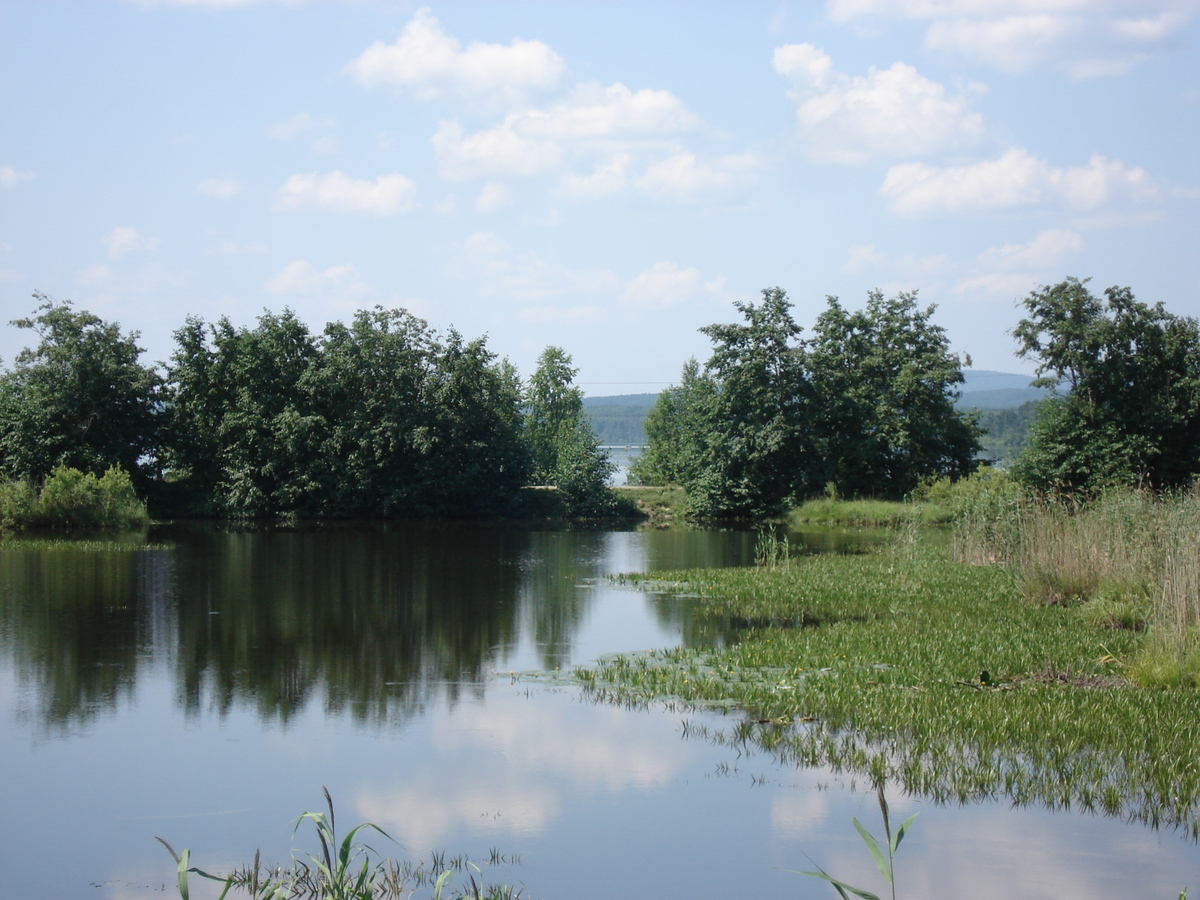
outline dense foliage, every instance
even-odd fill
[[[12,370],[0,375],[0,476],[41,483],[55,466],[63,465],[99,475],[114,465],[132,474],[140,487],[155,473],[162,380],[152,369],[139,364],[138,333],[123,334],[117,323],[107,323],[87,311],[76,311],[69,302],[57,303],[42,294],[33,295],[39,303],[33,316],[10,323],[19,328],[33,331],[39,338],[37,346],[20,351]]]
[[[965,475],[974,469],[979,435],[975,414],[955,410],[956,387],[962,380],[960,359],[949,351],[944,330],[929,321],[934,308],[920,309],[915,294],[903,293],[891,299],[872,293],[864,310],[850,314],[833,297],[816,323],[812,338],[802,342],[785,293],[777,288],[764,290],[761,304],[736,304],[746,323],[702,328],[714,343],[713,355],[702,370],[694,360],[685,365],[680,384],[663,392],[645,424],[650,447],[635,467],[635,476],[648,483],[676,482],[686,486],[695,512],[710,516],[768,516],[822,490],[853,496],[903,497],[926,477]]]
[[[525,437],[532,458],[534,478],[538,483],[556,487],[561,494],[567,515],[572,518],[604,516],[614,512],[613,498],[606,484],[616,467],[601,448],[590,421],[584,412],[582,391],[572,383],[577,372],[572,366],[572,358],[559,347],[548,347],[539,358],[538,366],[528,385],[525,406]]]
[[[560,348],[548,348],[526,391],[514,367],[488,350],[485,339],[467,340],[454,330],[443,336],[404,310],[367,309],[316,334],[290,311],[262,314],[253,328],[236,327],[225,317],[211,324],[192,316],[175,333],[175,349],[162,375],[140,363],[137,335],[39,294],[35,316],[12,323],[39,334],[40,344],[19,354],[14,368],[0,376],[0,476],[10,479],[5,498],[23,509],[37,503],[37,491],[56,465],[72,467],[85,487],[113,468],[132,474],[135,486],[163,512],[222,516],[445,517],[565,514],[572,517],[610,515],[614,503],[605,483],[613,470],[585,416],[570,359]],[[524,491],[531,481],[557,488],[553,498]]]
[[[261,315],[255,329],[235,329],[226,318],[211,326],[193,317],[176,334],[178,347],[168,368],[169,415],[166,458],[183,497],[195,511],[234,515],[397,516],[472,515],[504,513],[526,481],[529,466],[521,435],[519,382],[513,369],[488,351],[483,339],[467,342],[453,330],[444,341],[426,323],[402,310],[358,311],[351,324],[332,323],[319,338],[291,313]]]
[[[1171,315],[1160,303],[1151,306],[1135,300],[1130,288],[1114,287],[1104,290],[1104,302],[1089,293],[1086,280],[1072,278],[1034,292],[1023,302],[1028,314],[1013,331],[1020,344],[1018,355],[1035,358],[1046,387],[1065,381],[1070,391],[1047,400],[1033,426],[1031,446],[1016,465],[1019,477],[1039,487],[1067,490],[1100,488],[1117,484],[1141,484],[1157,488],[1185,485],[1200,475],[1200,327],[1195,319]]]

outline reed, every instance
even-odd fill
[[[155,838],[167,848],[177,865],[177,884],[181,900],[190,900],[189,875],[193,874],[222,885],[218,900],[223,900],[233,891],[244,893],[257,900],[408,900],[422,890],[432,900],[520,900],[522,892],[507,885],[490,885],[482,880],[482,868],[465,857],[448,858],[435,852],[430,866],[384,857],[357,839],[361,832],[373,831],[390,840],[386,832],[373,823],[360,823],[338,840],[333,802],[328,789],[322,787],[327,809],[321,812],[304,812],[297,820],[292,837],[305,822],[313,824],[321,852],[287,866],[263,867],[257,851],[252,863],[226,875],[216,875],[191,865],[188,848],[179,853],[162,837]],[[490,858],[493,865],[516,861],[492,847]],[[466,872],[466,881],[460,889],[451,887],[455,874]]]

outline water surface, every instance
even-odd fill
[[[637,711],[592,704],[574,688],[548,686],[518,673],[568,668],[614,651],[719,643],[731,637],[690,617],[688,600],[619,589],[603,579],[608,573],[751,563],[755,536],[743,531],[566,532],[489,526],[394,525],[230,530],[199,526],[164,527],[147,536],[151,550],[0,549],[0,764],[5,774],[5,814],[0,817],[0,854],[6,874],[4,897],[120,899],[169,896],[173,865],[153,835],[192,849],[196,864],[218,869],[248,861],[258,846],[268,860],[286,860],[295,816],[319,806],[321,785],[330,787],[343,822],[376,821],[402,844],[385,851],[419,857],[438,849],[485,859],[492,848],[521,857],[519,865],[489,871],[490,878],[523,884],[532,898],[835,896],[828,886],[785,870],[811,868],[806,853],[828,870],[878,892],[883,887],[848,820],[878,823],[873,798],[825,771],[784,769],[764,755],[741,755],[686,736],[689,724],[723,725],[721,715],[659,708]],[[900,895],[912,897],[1175,897],[1186,883],[1200,888],[1200,853],[1180,837],[1104,818],[982,804],[957,809],[894,796],[896,813],[924,810],[899,856]],[[845,549],[843,537],[809,535],[812,548]]]

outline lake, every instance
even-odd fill
[[[752,564],[755,535],[739,530],[568,531],[485,525],[410,524],[224,528],[191,524],[160,527],[114,551],[6,543],[0,550],[0,759],[5,779],[0,841],[4,897],[117,900],[172,897],[174,864],[154,836],[191,849],[194,864],[219,872],[249,861],[260,847],[265,861],[286,862],[291,846],[312,849],[306,829],[291,841],[297,815],[322,808],[321,786],[332,792],[342,829],[367,819],[385,828],[400,846],[377,836],[369,843],[389,855],[426,859],[433,850],[485,861],[494,849],[511,861],[484,869],[488,879],[521,885],[529,899],[580,900],[621,897],[837,897],[830,886],[788,871],[815,867],[879,893],[884,887],[849,818],[880,832],[874,793],[826,771],[782,767],[766,754],[741,754],[694,737],[695,726],[729,727],[738,715],[660,707],[634,710],[592,703],[575,687],[539,673],[564,672],[604,654],[677,645],[713,646],[734,637],[691,617],[689,600],[623,589],[604,578],[615,572]],[[897,857],[898,896],[918,898],[1176,898],[1185,884],[1200,892],[1200,852],[1190,839],[1113,819],[992,803],[942,807],[897,793],[890,797],[895,819],[922,811]],[[828,533],[792,536],[809,550],[842,551],[848,538]],[[208,888],[193,880],[193,896],[216,896]]]

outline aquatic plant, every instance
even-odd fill
[[[920,812],[914,813],[902,822],[893,834],[891,827],[888,804],[885,797],[883,783],[877,784],[877,796],[885,832],[884,849],[880,848],[879,842],[852,816],[851,822],[869,851],[876,866],[886,880],[891,890],[892,900],[896,898],[894,862],[895,855],[908,829]],[[844,900],[848,900],[847,891],[865,900],[880,900],[877,895],[863,889],[854,887],[843,881],[832,877],[818,865],[818,872],[804,871],[798,873],[830,882]]]
[[[224,900],[231,890],[243,891],[256,900],[390,900],[394,898],[412,898],[418,889],[431,888],[431,900],[446,898],[455,873],[470,869],[466,885],[451,896],[476,900],[519,900],[522,891],[506,885],[488,885],[482,881],[482,868],[465,857],[447,859],[443,853],[434,853],[430,867],[380,856],[371,847],[355,840],[361,831],[373,831],[391,840],[385,831],[373,823],[360,823],[338,840],[333,802],[328,789],[322,787],[327,811],[302,813],[293,830],[293,838],[304,822],[312,822],[320,847],[320,854],[308,856],[307,861],[296,860],[288,867],[263,867],[256,851],[253,863],[224,876],[212,874],[190,864],[190,850],[178,852],[163,838],[157,837],[176,862],[178,888],[181,900],[190,900],[189,875],[194,874],[223,885],[218,900]],[[489,861],[494,865],[515,860],[492,848]]]
[[[660,700],[743,710],[737,724],[710,738],[736,749],[758,745],[788,763],[821,766],[899,785],[908,793],[946,802],[1005,797],[1014,803],[1076,808],[1139,820],[1154,826],[1177,826],[1200,838],[1200,772],[1194,765],[1194,723],[1200,716],[1200,692],[1175,686],[1149,692],[1128,682],[1128,668],[1148,639],[1136,630],[1093,627],[1072,607],[1028,602],[1009,568],[954,563],[935,547],[914,552],[796,558],[776,571],[752,568],[656,573],[656,592],[668,588],[698,595],[698,614],[741,626],[736,642],[716,651],[667,650],[608,659],[577,677],[597,698],[636,703]]]

